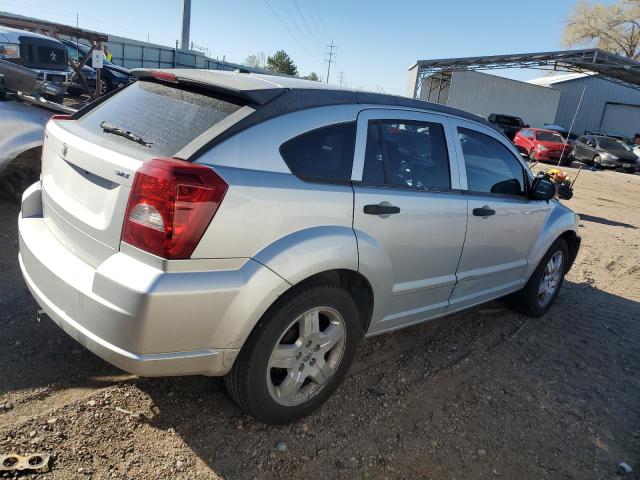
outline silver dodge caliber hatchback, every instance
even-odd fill
[[[137,82],[68,117],[54,116],[45,128],[41,181],[24,192],[19,223],[21,268],[27,285],[42,308],[62,329],[91,351],[124,370],[144,376],[199,374],[224,377],[230,394],[241,408],[265,423],[290,422],[311,412],[328,398],[344,378],[361,337],[396,330],[508,295],[516,309],[533,316],[543,315],[552,304],[580,246],[576,214],[553,199],[555,187],[545,179],[535,178],[507,139],[484,120],[458,110],[405,98],[340,89],[304,80],[227,72],[192,70],[136,70]]]

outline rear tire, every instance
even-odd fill
[[[555,300],[562,285],[569,260],[569,250],[565,240],[558,238],[552,245],[542,259],[531,277],[523,289],[510,296],[508,300],[510,304],[515,310],[532,317],[540,317],[548,311]]]
[[[99,96],[102,96],[109,92],[113,89],[112,86],[111,82],[107,79],[105,78],[101,78],[99,84]]]
[[[356,304],[348,292],[332,284],[318,283],[294,289],[281,298],[261,319],[249,337],[225,380],[230,395],[240,408],[262,422],[273,424],[289,423],[306,416],[323,404],[343,380],[354,357],[362,331]]]

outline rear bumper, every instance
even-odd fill
[[[96,268],[85,262],[59,241],[51,231],[41,213],[41,192],[38,183],[25,192],[19,221],[20,265],[26,283],[35,299],[48,316],[67,333],[98,356],[128,372],[144,376],[186,375],[190,374],[223,375],[229,371],[248,333],[266,309],[288,287],[285,281],[257,262],[247,259],[231,268],[208,271],[166,271],[155,268],[121,252],[113,255]]]

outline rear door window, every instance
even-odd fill
[[[525,176],[524,168],[512,153],[498,140],[477,131],[460,127],[458,128],[467,175],[468,190],[474,192],[513,195],[525,195]]]
[[[351,177],[355,144],[355,121],[323,127],[300,135],[282,144],[280,148],[280,152],[285,162],[293,174],[304,180],[313,181],[342,183],[349,182]]]
[[[243,106],[226,97],[217,96],[146,81],[137,81],[81,117],[78,122],[84,128],[113,142],[159,156],[172,156],[204,132]],[[100,125],[103,121],[139,136],[151,146],[145,146],[115,135],[103,133]]]
[[[363,182],[367,183],[407,187],[418,189],[447,189],[451,187],[450,178],[449,161],[444,130],[441,124],[430,122],[394,120],[369,121],[363,175]]]

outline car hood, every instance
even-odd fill
[[[637,158],[636,154],[630,151],[614,149],[599,149],[605,153],[609,153],[616,156],[617,157],[622,160],[634,160],[634,162]]]
[[[130,71],[126,68],[114,65],[109,65],[105,64],[104,67],[105,68],[109,70],[117,72],[126,75],[130,75]]]
[[[564,147],[564,143],[548,141],[541,141],[537,140],[536,142],[537,144],[541,144],[545,147],[550,150],[559,150],[563,148]]]

